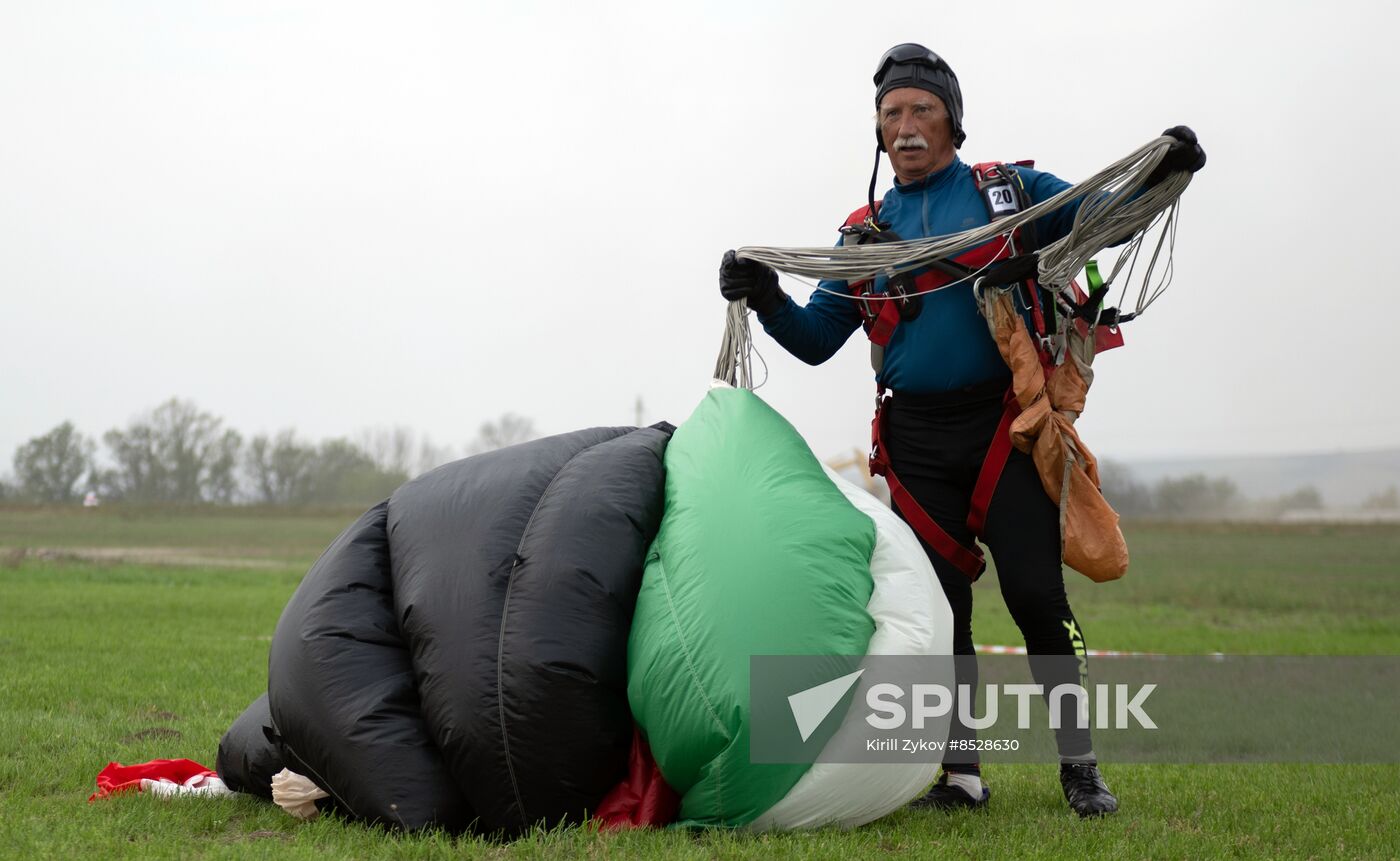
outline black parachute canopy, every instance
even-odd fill
[[[673,429],[664,424],[649,428],[595,428],[543,439],[450,463],[409,482],[347,529],[311,568],[284,611],[273,639],[269,665],[269,717],[264,723],[256,702],[225,736],[219,758],[246,787],[260,780],[272,761],[259,741],[330,794],[337,808],[356,818],[414,829],[432,826],[512,834],[539,823],[579,822],[624,774],[632,731],[626,695],[626,647],[647,549],[659,525],[664,505],[663,452]]]

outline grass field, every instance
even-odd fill
[[[255,798],[167,801],[132,795],[87,805],[95,774],[107,762],[186,756],[212,765],[218,738],[244,706],[265,687],[268,640],[279,614],[309,562],[353,516],[354,512],[57,510],[0,508],[0,853],[17,858],[358,857],[739,857],[854,858],[900,856],[971,858],[1390,858],[1400,856],[1400,766],[1235,765],[1231,766],[1106,765],[1105,774],[1123,801],[1122,812],[1107,820],[1082,822],[1067,812],[1052,766],[996,766],[987,772],[994,803],[985,813],[951,815],[901,812],[862,829],[757,836],[719,831],[609,834],[581,827],[548,831],[505,845],[443,835],[402,835],[327,819],[302,824]],[[1137,524],[1127,530],[1135,561],[1125,581],[1097,586],[1075,576],[1070,593],[1091,647],[1179,653],[1400,654],[1400,527],[1223,527]],[[979,643],[1019,643],[990,575],[978,587],[975,629]]]

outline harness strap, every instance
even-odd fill
[[[975,581],[984,573],[986,566],[985,559],[980,548],[969,549],[961,544],[938,525],[914,499],[891,471],[885,477],[891,490],[892,500],[919,536],[924,539],[937,554],[952,564],[970,579]]]
[[[882,201],[875,201],[873,208],[869,205],[865,205],[851,213],[843,224],[844,227],[852,227],[860,224],[865,221],[868,217],[872,219],[877,216]]]
[[[922,294],[944,286],[1010,255],[1008,244],[993,240],[954,258],[947,270],[930,268],[913,278],[913,292]],[[886,299],[868,300],[869,296],[883,296],[887,294],[874,292],[872,279],[851,284],[850,288],[857,301],[867,335],[872,342],[882,347],[887,345],[900,322],[899,303]]]
[[[881,386],[872,426],[871,473],[884,476],[890,488],[892,501],[913,529],[936,553],[974,581],[985,571],[986,561],[979,546],[966,547],[944,530],[918,503],[898,478],[890,464],[884,439],[884,411],[889,397]],[[970,507],[967,523],[974,535],[980,538],[983,532],[988,507],[1011,450],[1010,425],[1021,410],[1013,395],[1008,391],[1005,409],[978,475]]]
[[[972,169],[973,179],[987,211],[989,222],[994,222],[1022,211],[1032,203],[1025,189],[1019,174],[1000,161],[977,163]],[[1029,307],[1036,336],[1043,342],[1051,333],[1046,326],[1054,319],[1047,317],[1042,303],[1034,269],[1021,278],[1007,279],[1021,282],[1026,302]],[[1020,254],[1023,247],[1034,251],[1038,248],[1033,225],[1027,225],[1024,232],[1019,229],[1013,233],[1016,254]],[[1017,166],[1034,167],[1034,160],[1025,160],[1012,163]]]
[[[1095,354],[1124,345],[1123,333],[1117,324],[1121,319],[1115,308],[1113,324],[1096,326],[1094,330],[1095,342]],[[1105,288],[1096,261],[1089,260],[1085,267],[1086,279],[1091,293],[1096,293]],[[1078,300],[1082,303],[1087,302],[1087,297],[1082,298],[1083,292],[1075,282],[1071,282]]]
[[[1012,447],[1010,429],[1013,421],[1022,411],[1012,391],[1008,389],[1004,411],[979,472],[971,499],[967,523],[972,532],[979,537],[983,534],[988,509],[1001,475],[1009,458]]]
[[[870,341],[882,347],[888,344],[901,320],[898,303],[894,301],[884,301],[880,303],[880,309],[867,324],[867,334]]]

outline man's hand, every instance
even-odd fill
[[[729,301],[746,299],[749,307],[761,314],[769,314],[781,308],[787,297],[778,285],[778,274],[770,267],[759,262],[738,259],[734,250],[729,250],[724,254],[719,272],[720,292]]]
[[[1167,129],[1161,134],[1174,139],[1162,161],[1149,177],[1145,186],[1150,188],[1159,183],[1171,173],[1182,171],[1197,172],[1205,165],[1207,158],[1193,130],[1183,125]]]

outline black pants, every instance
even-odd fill
[[[886,407],[885,441],[892,470],[935,522],[962,545],[972,547],[974,538],[966,523],[974,485],[1003,412],[1007,382],[975,386],[963,391],[925,395],[896,394]],[[1029,655],[1083,655],[1084,643],[1066,596],[1062,571],[1058,506],[1046,495],[1031,457],[1013,448],[988,508],[983,539],[991,554],[1005,603],[1023,636]],[[971,579],[923,543],[952,608],[954,655],[975,655],[971,627],[973,598]],[[1032,673],[1048,693],[1055,685],[1083,683],[1075,661],[1037,662],[1032,659]],[[1061,758],[1082,758],[1092,751],[1089,730],[1076,728],[1072,719],[1056,733]],[[944,766],[951,771],[978,772],[977,755],[950,751]],[[978,687],[975,660],[958,660],[957,683],[976,693]],[[953,720],[950,739],[975,738],[976,732]]]

